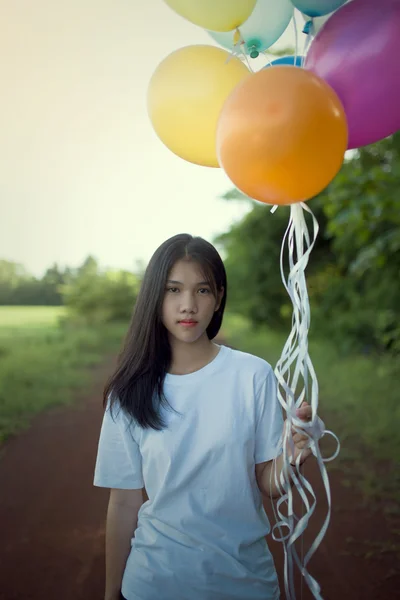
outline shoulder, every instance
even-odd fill
[[[231,354],[231,361],[242,369],[245,369],[251,372],[263,375],[269,375],[273,370],[271,364],[262,358],[253,354],[230,348],[229,350]]]
[[[231,358],[230,367],[238,370],[242,374],[247,377],[252,377],[256,386],[259,387],[267,379],[275,376],[271,364],[262,358],[252,354],[234,349],[229,349]]]
[[[128,435],[129,438],[131,436],[135,439],[138,433],[139,427],[135,420],[122,406],[119,399],[117,397],[111,402],[111,396],[108,396],[107,403],[104,413],[104,423],[107,423],[109,427],[113,427],[120,430],[121,434],[124,436]]]

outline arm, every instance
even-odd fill
[[[111,489],[107,513],[106,530],[106,571],[105,600],[119,600],[120,596],[121,586],[126,563],[131,547],[131,540],[137,527],[138,512],[144,501],[147,495],[144,489],[133,489],[129,490],[119,489]]]
[[[275,483],[275,473],[274,460],[257,464],[256,464],[255,468],[257,484],[263,496],[270,498],[268,499],[280,497],[280,492]],[[276,476],[279,481],[281,472],[283,468],[283,453],[275,460],[276,468]]]
[[[284,465],[283,451],[276,459],[256,464],[255,468],[257,484],[262,494],[267,497],[271,498],[275,498],[281,495],[279,488],[275,484],[275,478],[279,481]],[[290,453],[293,452],[292,460],[295,462],[300,454],[303,459],[301,465],[313,454],[309,446],[309,439],[307,435],[292,430],[292,435],[293,449],[290,449]],[[301,408],[297,410],[297,415],[303,420],[308,421],[311,417],[311,408],[305,401]],[[293,485],[293,479],[289,483]]]

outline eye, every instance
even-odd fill
[[[173,287],[168,287],[166,291],[172,293],[174,293],[179,292],[179,288]]]
[[[206,295],[210,293],[211,293],[209,289],[207,288],[201,288],[200,287],[199,292],[201,295]]]

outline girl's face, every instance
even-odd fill
[[[217,299],[213,294],[211,287],[205,280],[204,276],[198,264],[187,260],[181,260],[176,262],[169,274],[166,286],[162,310],[162,321],[169,333],[174,339],[184,342],[191,343],[197,341],[205,332],[212,319],[214,312],[218,310],[224,292],[223,288],[219,293]]]

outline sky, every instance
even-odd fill
[[[211,241],[250,210],[247,204],[222,201],[219,197],[233,186],[222,170],[193,165],[177,157],[166,148],[153,131],[146,109],[147,86],[157,65],[174,50],[190,44],[216,44],[206,32],[177,15],[161,0],[8,0],[0,0],[0,258],[21,263],[34,275],[39,276],[56,261],[61,266],[78,266],[91,253],[103,267],[134,269],[137,261],[147,262],[158,245],[174,234],[184,232],[200,235]],[[291,23],[274,48],[294,46],[294,27]],[[302,20],[299,14],[297,21],[300,37]]]

